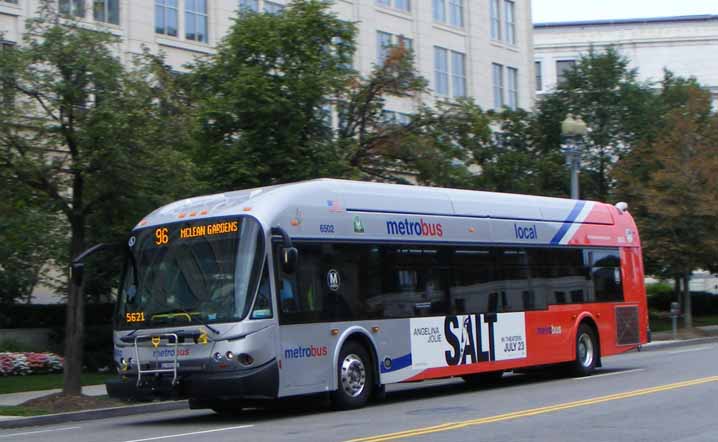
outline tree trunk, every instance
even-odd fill
[[[683,299],[681,285],[681,277],[677,275],[674,278],[674,291],[676,302],[678,302],[681,307],[682,309],[683,307]]]
[[[70,274],[69,283],[69,290],[66,311],[65,340],[63,395],[81,395],[81,378],[83,358],[84,326],[84,305],[83,284],[77,286]],[[70,251],[70,261],[84,251],[85,247],[84,238],[84,217],[78,216],[72,223],[72,237]]]
[[[689,284],[691,273],[686,272],[683,278],[684,284],[684,295],[685,305],[684,314],[685,328],[693,328],[692,315],[692,305]]]

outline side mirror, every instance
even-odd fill
[[[78,287],[82,285],[83,278],[84,274],[84,264],[80,263],[74,263],[71,267],[71,276],[73,284]]]
[[[283,247],[282,250],[282,270],[287,274],[291,274],[295,272],[299,255],[298,250],[294,247]]]

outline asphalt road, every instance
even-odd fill
[[[330,412],[323,401],[303,399],[281,404],[275,410],[247,410],[241,417],[227,418],[218,416],[209,411],[186,410],[50,426],[0,431],[0,441],[142,442],[157,441],[177,442],[266,441],[337,441],[376,442],[393,440],[498,442],[515,441],[557,441],[626,442],[649,441],[718,442],[718,343],[704,345],[622,355],[605,359],[603,368],[591,377],[578,379],[541,373],[507,376],[496,387],[471,389],[459,380],[436,381],[389,387],[386,400],[363,409],[345,412]]]

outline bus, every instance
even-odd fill
[[[627,205],[500,193],[325,179],[190,198],[157,209],[137,224],[127,241],[127,256],[114,323],[114,358],[120,375],[107,382],[108,395],[117,398],[189,398],[191,408],[210,408],[220,413],[237,411],[255,401],[321,393],[330,395],[337,410],[362,407],[373,395],[382,396],[386,384],[461,376],[469,384],[495,380],[508,371],[559,364],[580,376],[590,375],[605,357],[635,349],[649,340],[648,319],[640,238]]]

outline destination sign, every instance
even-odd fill
[[[227,222],[219,222],[208,224],[185,227],[180,229],[180,239],[187,239],[201,237],[218,235],[238,232],[238,228],[239,224],[238,221],[229,221]]]

